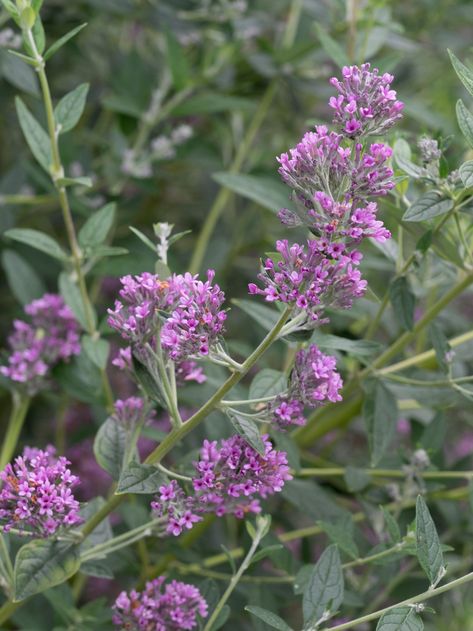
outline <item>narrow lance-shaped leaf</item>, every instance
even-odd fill
[[[269,626],[280,631],[293,631],[291,627],[281,618],[279,616],[272,612],[257,606],[248,606],[244,609],[264,622]]]
[[[56,259],[63,261],[67,260],[68,257],[66,253],[54,239],[48,235],[39,231],[32,229],[27,229],[13,228],[5,232],[4,235],[18,242],[23,243],[43,252]]]
[[[50,140],[48,135],[34,117],[20,98],[16,97],[15,102],[20,125],[28,145],[36,159],[45,171],[49,173],[52,161]]]
[[[82,296],[78,287],[71,279],[67,273],[63,272],[59,278],[59,290],[66,303],[72,311],[74,315],[83,328],[86,330],[88,329],[88,320],[86,315],[85,306],[83,302]]]
[[[2,262],[7,278],[9,286],[12,292],[22,305],[26,305],[33,300],[41,297],[46,292],[46,288],[42,280],[37,274],[33,267],[22,257],[13,250],[4,250],[2,257]]]
[[[422,631],[424,628],[423,621],[418,615],[413,607],[397,607],[385,613],[380,619],[376,628],[376,631]]]
[[[132,461],[121,473],[116,492],[116,494],[130,493],[139,494],[151,494],[156,493],[160,486],[167,483],[167,477],[155,467],[151,465],[141,464]]]
[[[73,129],[78,122],[82,114],[84,109],[89,88],[89,84],[85,83],[80,85],[61,99],[57,105],[54,113],[57,124],[58,125],[59,133],[65,133]]]
[[[288,188],[276,179],[272,177],[230,173],[224,172],[213,173],[213,179],[223,186],[243,197],[249,199],[266,208],[274,212],[278,212],[282,208],[287,207],[290,202],[290,193]]]
[[[408,279],[404,276],[400,276],[392,281],[389,289],[391,302],[397,319],[403,328],[408,330],[412,330],[414,325],[415,297],[410,287]]]
[[[445,574],[445,570],[442,549],[435,525],[428,508],[423,497],[419,495],[416,504],[416,546],[418,559],[428,578],[432,587],[436,585],[442,578]]]
[[[390,443],[395,433],[398,414],[397,402],[396,398],[384,384],[378,381],[374,381],[367,384],[367,390],[363,410],[363,415],[367,431],[371,455],[371,462],[372,466],[376,466],[384,454]]]
[[[303,595],[303,615],[305,625],[313,625],[317,622],[323,620],[327,620],[335,614],[343,601],[344,591],[344,581],[339,553],[336,545],[331,545],[323,553],[314,567]]]
[[[46,52],[44,56],[45,62],[51,57],[65,44],[76,35],[84,28],[88,25],[85,23],[73,29],[66,34],[58,40],[53,44],[51,46]]]
[[[110,203],[105,206],[90,216],[80,230],[78,236],[81,247],[92,247],[100,245],[104,242],[109,234],[114,222],[116,214],[116,203]]]
[[[473,72],[468,68],[449,50],[448,51],[449,55],[454,69],[457,75],[465,87],[472,96],[473,94]]]
[[[461,100],[457,100],[456,111],[458,124],[463,135],[467,141],[469,145],[473,148],[473,116]]]
[[[255,399],[262,398],[279,394],[283,392],[287,389],[287,376],[282,372],[271,369],[263,369],[255,376],[250,386],[249,395],[249,399]]]

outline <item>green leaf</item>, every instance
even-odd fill
[[[88,335],[83,335],[81,343],[85,352],[91,361],[100,369],[105,370],[110,352],[110,343],[106,340],[100,338],[96,339]]]
[[[1,0],[4,7],[17,24],[19,24],[20,19],[20,15],[18,10],[13,1],[11,0]]]
[[[396,317],[403,329],[412,330],[414,325],[415,297],[410,287],[408,279],[404,276],[400,276],[392,281],[389,288],[390,298]]]
[[[156,244],[151,241],[148,237],[139,230],[133,227],[134,226],[129,226],[129,228],[147,247],[152,250],[156,256],[157,248]]]
[[[378,342],[363,340],[354,340],[330,334],[326,334],[316,329],[311,336],[311,342],[316,344],[321,350],[336,350],[343,351],[360,358],[368,357],[380,352],[381,346]]]
[[[132,461],[121,473],[116,492],[117,495],[128,493],[141,494],[152,494],[157,492],[160,485],[166,484],[168,481],[165,475],[154,466],[145,464],[140,464]]]
[[[422,631],[424,627],[422,619],[417,614],[414,607],[405,606],[407,607],[397,607],[384,613],[378,622],[376,629],[376,631]]]
[[[46,172],[50,173],[50,169],[52,160],[50,139],[48,135],[30,112],[19,96],[15,100],[17,113],[20,125],[28,145],[33,154],[36,159]]]
[[[126,450],[127,434],[124,428],[116,421],[112,418],[107,418],[97,432],[94,442],[93,450],[98,464],[112,476],[114,480],[119,480],[122,469],[124,455]]]
[[[99,369],[91,361],[84,351],[79,356],[75,357],[69,362],[58,365],[53,371],[54,377],[64,391],[72,397],[81,401],[94,404],[103,404],[103,392]]]
[[[40,17],[37,10],[33,6],[33,10],[36,14],[34,25],[32,30],[34,41],[35,39],[36,46],[40,54],[44,53],[45,47],[45,35],[43,25]]]
[[[307,626],[313,625],[318,621],[322,619],[327,620],[336,613],[343,600],[344,592],[344,581],[339,553],[336,545],[330,545],[323,553],[314,567],[304,592],[303,599],[303,612],[304,624]]]
[[[231,610],[229,605],[225,605],[218,614],[217,618],[213,624],[209,631],[217,631],[225,625],[227,621],[230,616]]]
[[[412,203],[403,216],[403,221],[412,222],[418,222],[431,219],[438,216],[445,214],[453,208],[454,203],[452,199],[444,197],[439,191],[429,191],[423,195]]]
[[[398,525],[396,521],[389,511],[382,507],[381,508],[383,514],[386,527],[387,527],[390,539],[393,544],[400,542],[401,538],[401,533]]]
[[[368,437],[371,455],[371,462],[372,466],[376,466],[379,462],[393,439],[396,429],[396,424],[398,417],[397,399],[390,390],[380,381],[375,381],[367,384],[366,392],[363,409],[363,415]]]
[[[32,63],[31,59],[20,54],[15,54],[16,51],[10,51],[6,52],[0,49],[0,56],[1,72],[4,78],[10,83],[21,90],[27,93],[35,96],[39,96],[39,90],[37,74],[31,67]]]
[[[254,555],[251,560],[250,565],[254,564],[265,558],[272,556],[276,552],[278,552],[285,547],[281,544],[275,544],[266,547],[261,550]]]
[[[432,588],[439,583],[445,572],[442,549],[435,525],[425,501],[421,495],[419,495],[416,504],[416,545],[417,557],[429,580]]]
[[[262,456],[265,456],[265,447],[260,435],[257,424],[250,419],[237,413],[233,410],[228,410],[227,413],[234,428],[237,433],[244,438],[246,442]]]
[[[62,37],[53,44],[51,46],[44,55],[44,60],[47,61],[51,57],[65,44],[76,35],[84,28],[88,25],[85,23],[68,32],[67,34]]]
[[[165,402],[161,391],[156,381],[151,374],[146,366],[145,366],[132,354],[132,361],[134,373],[137,380],[145,393],[151,400],[155,401],[164,408],[166,409]]]
[[[173,116],[183,116],[218,113],[228,111],[234,112],[243,111],[252,111],[255,107],[255,102],[247,98],[236,96],[223,94],[216,92],[201,92],[176,105],[169,113]]]
[[[116,212],[116,203],[110,203],[105,206],[90,216],[80,230],[78,237],[79,243],[81,247],[92,247],[100,245],[105,242],[109,234],[115,220]]]
[[[444,448],[445,442],[447,435],[447,424],[444,411],[439,411],[430,422],[423,431],[419,441],[421,446],[431,454],[438,452]]]
[[[247,611],[258,618],[263,621],[269,626],[278,630],[279,631],[293,631],[293,629],[287,625],[285,621],[277,615],[272,612],[257,606],[246,606],[245,609]]]
[[[459,174],[463,184],[465,188],[469,188],[473,187],[473,159],[462,164],[459,169]]]
[[[80,566],[80,561],[77,547],[69,543],[52,540],[34,540],[20,548],[16,556],[14,572],[14,601],[19,602],[35,594],[46,590],[65,581],[77,572]]]
[[[126,248],[110,246],[102,245],[96,245],[98,246],[91,247],[88,251],[88,255],[91,257],[101,257],[120,256],[125,255],[130,253]]]
[[[78,122],[83,112],[86,102],[89,86],[88,82],[80,85],[61,99],[57,105],[54,112],[56,122],[59,127],[59,133],[65,133],[73,129]]]
[[[246,313],[266,330],[270,330],[276,323],[280,316],[279,312],[264,305],[262,305],[257,302],[246,299],[233,299],[232,302],[234,304]]]
[[[456,112],[458,124],[463,135],[467,141],[469,145],[473,148],[473,117],[460,98],[457,102],[456,108]]]
[[[447,49],[451,62],[456,73],[459,78],[465,87],[472,96],[473,94],[473,72],[468,68],[453,54],[451,50]]]
[[[409,145],[405,140],[401,138],[394,143],[393,150],[393,158],[398,167],[408,175],[416,179],[422,177],[423,173],[423,169],[410,161],[411,151]]]
[[[167,56],[168,64],[172,77],[174,86],[176,90],[183,90],[190,82],[190,78],[191,76],[190,69],[184,50],[174,35],[172,29],[166,29],[165,35],[166,35]]]
[[[14,295],[23,306],[42,296],[46,293],[46,288],[42,280],[37,274],[34,268],[22,257],[14,251],[6,249],[2,254],[2,262],[10,289]]]
[[[354,523],[351,516],[348,516],[340,520],[328,522],[321,521],[319,523],[323,531],[328,535],[329,539],[354,560],[359,557],[359,551],[354,539]]]
[[[322,26],[316,23],[315,27],[317,35],[324,50],[332,61],[333,61],[341,68],[350,64],[349,60],[345,52],[340,46],[327,32]]]
[[[249,399],[257,399],[279,394],[287,390],[287,377],[285,373],[271,369],[262,369],[254,378],[250,386],[249,393]]]
[[[263,207],[268,209],[274,212],[278,212],[281,208],[287,207],[290,202],[289,188],[276,179],[271,177],[240,174],[225,172],[219,172],[212,175],[213,179],[223,186],[238,194],[255,202]]]
[[[65,262],[68,258],[68,255],[54,239],[48,235],[39,231],[32,229],[27,229],[13,228],[5,232],[4,236],[8,237],[14,240],[28,245],[47,254],[52,257]]]
[[[57,185],[61,187],[76,186],[83,186],[88,188],[92,187],[93,183],[92,179],[87,176],[82,176],[74,178],[68,177],[61,178],[57,180]]]
[[[428,330],[429,338],[433,346],[438,364],[443,373],[447,374],[449,370],[448,354],[451,350],[451,347],[440,325],[436,322],[432,322],[429,326]]]
[[[365,470],[361,469],[351,466],[347,466],[345,470],[344,477],[345,482],[349,491],[353,493],[359,492],[365,488],[369,485],[371,481],[371,477],[367,474]]]
[[[85,308],[80,290],[67,273],[65,272],[60,274],[58,283],[60,292],[65,302],[70,308],[76,318],[83,328],[84,330],[88,330],[88,320],[86,316]]]

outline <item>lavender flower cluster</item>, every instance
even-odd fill
[[[207,281],[203,282],[189,273],[182,275],[175,274],[165,281],[157,275],[145,273],[135,277],[125,276],[120,280],[123,286],[119,293],[121,300],[116,300],[114,310],[109,310],[109,325],[131,344],[132,351],[144,364],[149,360],[151,351],[158,342],[167,356],[177,364],[177,375],[181,381],[194,380],[201,383],[205,378],[202,372],[190,358],[209,355],[211,349],[217,342],[224,329],[226,314],[221,308],[224,301],[224,295],[218,285],[211,285],[215,273],[210,269],[207,274]],[[131,366],[131,351],[122,351],[121,357],[114,361],[116,365],[125,368]]]
[[[55,447],[50,446],[45,450],[26,447],[22,455],[16,458],[13,464],[8,464],[0,474],[3,484],[0,494],[0,516],[5,532],[13,528],[42,537],[51,536],[63,527],[69,527],[80,522],[79,505],[71,490],[79,481],[68,468],[69,462],[65,457],[56,457]]]
[[[67,360],[80,352],[79,326],[70,309],[59,295],[51,294],[46,294],[42,297],[25,306],[25,312],[30,318],[30,322],[19,320],[14,320],[14,331],[7,340],[11,351],[8,361],[8,365],[0,366],[0,373],[23,388],[29,396],[34,395],[46,386],[48,373],[58,362]]]
[[[303,413],[304,407],[315,409],[327,402],[337,402],[343,400],[339,392],[343,385],[343,381],[336,369],[336,359],[321,352],[317,346],[313,344],[306,349],[301,349],[296,355],[294,366],[290,376],[288,392],[275,398],[268,406],[268,410],[272,415],[272,419],[281,429],[289,425],[305,425],[305,420]]]
[[[208,614],[208,604],[195,586],[174,580],[164,586],[166,578],[162,576],[146,583],[145,589],[141,592],[133,590],[129,593],[122,591],[115,602],[114,607],[113,623],[124,630],[131,631],[168,631],[191,630],[198,626],[198,616],[205,618]]]
[[[262,436],[264,455],[260,454],[238,434],[220,442],[206,440],[201,448],[199,461],[193,464],[195,472],[192,480],[193,494],[188,496],[175,480],[159,488],[159,494],[151,505],[156,515],[165,519],[167,533],[177,536],[184,530],[192,528],[193,524],[201,520],[201,514],[212,513],[218,516],[230,514],[242,519],[246,514],[262,512],[259,500],[280,491],[287,480],[292,479],[289,469],[285,452],[275,450],[266,435]]]
[[[345,309],[350,308],[354,299],[363,295],[367,286],[357,267],[363,257],[357,247],[364,238],[371,238],[383,243],[391,234],[377,218],[377,204],[371,198],[385,195],[394,187],[393,172],[388,163],[392,153],[391,148],[382,143],[369,144],[365,137],[386,131],[400,118],[403,104],[396,100],[396,93],[390,87],[393,77],[387,74],[380,76],[377,69],[371,71],[368,63],[359,68],[355,66],[343,68],[343,81],[333,78],[331,82],[339,92],[339,96],[331,98],[329,104],[335,111],[334,122],[340,127],[340,133],[328,130],[326,126],[317,126],[314,131],[307,132],[296,147],[278,157],[280,177],[293,191],[294,210],[282,209],[279,214],[281,221],[288,226],[306,225],[314,237],[305,246],[297,244],[291,245],[285,240],[277,242],[278,260],[267,259],[259,276],[262,286],[251,283],[248,290],[252,294],[262,294],[268,302],[279,301],[293,308],[293,318],[305,312],[308,316],[299,323],[299,328],[309,329],[327,321],[326,309],[330,307]]]

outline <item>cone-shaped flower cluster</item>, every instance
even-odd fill
[[[0,474],[3,486],[0,492],[0,519],[6,531],[13,528],[32,534],[37,537],[49,537],[61,528],[71,526],[81,521],[79,514],[79,504],[75,499],[71,489],[80,481],[68,468],[69,462],[65,457],[55,457],[55,448],[51,446],[44,450],[26,447],[22,455],[16,458],[13,464],[8,464]]]
[[[384,133],[401,118],[404,104],[396,99],[396,92],[390,88],[394,77],[386,72],[380,76],[378,69],[370,70],[370,63],[365,63],[360,67],[354,66],[342,68],[342,81],[334,77],[329,82],[338,90],[339,96],[330,98],[329,105],[334,111],[334,122],[341,127],[346,135],[352,138],[363,135]]]
[[[147,583],[144,590],[140,592],[133,590],[129,593],[124,591],[120,593],[113,607],[114,612],[113,623],[126,631],[170,631],[191,630],[196,628],[198,624],[198,616],[205,618],[208,613],[208,606],[199,589],[192,585],[174,580],[164,586],[165,577],[161,576]]]
[[[19,319],[14,321],[14,331],[7,340],[12,352],[8,359],[8,365],[0,367],[0,372],[25,390],[29,395],[33,395],[45,387],[49,370],[60,361],[63,361],[80,352],[79,333],[79,326],[71,311],[59,295],[51,294],[46,294],[41,298],[36,300],[25,307],[25,312],[30,318],[29,323]]]
[[[215,273],[210,270],[207,275],[207,281],[203,282],[189,273],[182,275],[174,275],[163,281],[158,276],[147,273],[135,277],[127,276],[121,279],[123,287],[119,292],[121,300],[115,301],[115,310],[109,310],[109,325],[120,333],[132,346],[133,353],[144,362],[148,356],[147,346],[155,347],[158,335],[160,344],[170,359],[179,363],[193,356],[207,356],[223,331],[226,314],[221,308],[225,297],[218,285],[211,285]],[[201,381],[201,375],[194,373],[193,378]],[[126,358],[122,358],[124,368]]]
[[[343,400],[339,392],[343,385],[342,379],[336,369],[336,361],[335,357],[322,353],[316,345],[312,344],[306,349],[299,350],[296,356],[294,367],[291,374],[287,393],[276,398],[268,407],[273,417],[273,421],[282,428],[291,425],[305,425],[305,420],[302,414],[304,407],[315,409],[329,402],[335,402]]]
[[[177,536],[185,529],[190,529],[195,522],[201,519],[200,514],[211,513],[220,516],[230,513],[241,519],[248,513],[259,513],[261,509],[259,500],[280,491],[287,480],[292,479],[287,462],[286,453],[274,449],[267,436],[262,436],[264,455],[260,454],[238,434],[219,443],[205,440],[201,449],[199,462],[194,463],[195,473],[192,481],[194,493],[188,497],[175,481],[160,487],[159,494],[151,506],[158,517],[164,517],[166,521],[166,532]]]
[[[356,267],[363,257],[356,247],[364,238],[373,238],[381,243],[390,237],[390,233],[377,218],[377,205],[371,198],[385,195],[394,187],[393,172],[388,163],[393,150],[383,143],[368,144],[366,136],[385,132],[401,117],[402,103],[396,100],[396,94],[390,87],[393,77],[387,74],[380,76],[377,70],[370,71],[369,63],[360,67],[343,68],[343,82],[332,78],[331,83],[339,90],[339,97],[331,97],[329,105],[335,110],[335,122],[340,126],[340,133],[328,130],[326,126],[317,126],[314,131],[307,132],[296,146],[279,157],[279,172],[284,182],[293,189],[293,209],[282,209],[279,214],[281,221],[288,226],[306,225],[315,238],[309,242],[307,248],[297,244],[290,246],[287,241],[279,241],[276,248],[281,255],[279,260],[267,259],[259,277],[264,287],[259,287],[253,283],[248,287],[251,294],[263,294],[268,302],[279,301],[294,307],[293,317],[297,317],[301,311],[307,310],[307,317],[298,328],[307,328],[327,321],[325,313],[327,308],[350,308],[354,299],[363,295],[366,285]],[[290,414],[297,416],[296,405]]]

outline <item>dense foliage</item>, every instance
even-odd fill
[[[2,0],[0,40],[2,175],[0,179],[3,353],[0,362],[3,438],[0,454],[0,626],[28,631],[125,629],[147,631],[240,629],[296,631],[359,629],[383,631],[464,630],[473,627],[471,547],[473,478],[471,287],[473,283],[473,72],[468,57],[468,2],[391,3],[385,0],[260,0],[83,0]]]

